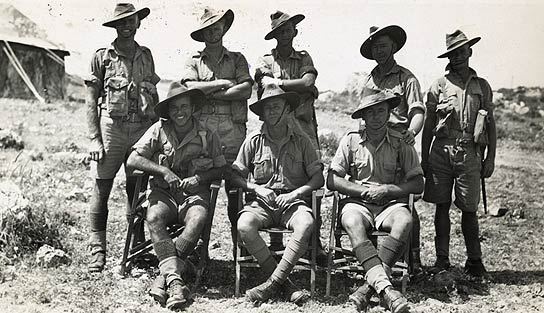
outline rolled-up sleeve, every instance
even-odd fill
[[[319,156],[317,152],[308,138],[304,137],[300,142],[302,146],[303,157],[305,168],[306,173],[309,178],[316,174],[323,171],[323,163]]]
[[[141,156],[147,159],[152,160],[152,158],[156,152],[161,151],[162,147],[159,140],[160,132],[160,121],[150,127],[140,139],[136,143],[131,149],[136,152]]]
[[[236,65],[235,63],[236,71],[235,75],[236,77],[236,81],[239,85],[240,84],[247,81],[248,82],[252,85],[253,84],[253,80],[250,75],[249,72],[249,66],[247,61],[245,57],[240,53],[238,53],[236,59]]]
[[[484,108],[488,110],[493,111],[494,107],[493,100],[493,92],[489,84],[485,79],[481,78],[479,78],[484,100],[485,102],[483,106]]]
[[[257,62],[255,73],[255,81],[259,83],[263,76],[268,76],[273,77],[273,75],[271,67],[264,57],[259,57],[259,58]]]
[[[430,87],[427,93],[426,94],[425,104],[426,108],[426,112],[428,115],[431,114],[436,114],[436,110],[439,100],[439,93],[440,93],[438,80],[437,82],[436,80]]]
[[[213,165],[215,168],[219,168],[225,166],[227,163],[223,154],[222,154],[220,141],[218,136],[216,132],[212,132],[209,138],[210,144],[209,150],[210,154],[210,158],[211,157],[213,161]]]
[[[349,167],[349,149],[350,139],[348,134],[341,139],[336,152],[334,156],[331,161],[329,169],[335,172],[339,177],[345,177],[348,171]]]
[[[104,68],[102,60],[103,58],[103,50],[98,50],[93,54],[90,65],[90,72],[84,77],[84,81],[85,85],[95,87],[100,91],[103,87]]]
[[[186,62],[183,70],[181,80],[181,84],[183,84],[188,81],[199,81],[198,70],[197,65],[197,61],[194,57],[190,57]]]
[[[407,181],[419,175],[423,175],[423,171],[421,166],[417,152],[413,146],[406,144],[401,144],[401,159],[403,171],[405,174],[405,178]]]
[[[410,76],[406,82],[406,92],[405,94],[408,107],[408,116],[412,116],[420,109],[424,114],[426,110],[422,97],[420,85],[418,81],[414,76]]]
[[[239,151],[236,159],[232,165],[232,169],[238,172],[244,177],[248,177],[251,170],[251,166],[254,155],[254,149],[250,136],[244,140],[244,141]]]
[[[316,77],[318,74],[317,70],[315,67],[313,63],[313,61],[310,55],[306,53],[302,54],[301,62],[301,66],[299,72],[300,77],[301,77],[305,74],[310,73],[315,75]]]

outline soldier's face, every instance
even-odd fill
[[[472,50],[467,43],[464,45],[454,50],[447,55],[450,65],[454,70],[463,68],[468,67],[469,58],[470,58],[472,54]]]
[[[118,37],[125,38],[132,38],[135,36],[136,32],[140,25],[140,21],[138,16],[136,14],[131,16],[124,18],[120,20],[115,23],[115,27],[118,35]]]
[[[288,21],[274,31],[274,36],[280,44],[291,43],[293,39],[296,35],[297,31],[294,25],[291,21]]]
[[[188,123],[191,118],[193,111],[193,105],[189,96],[183,96],[173,100],[169,105],[168,113],[170,118],[176,125],[180,127],[184,126]]]
[[[385,125],[389,118],[389,105],[386,101],[381,103],[367,108],[362,111],[362,117],[366,124],[366,127],[372,129],[379,129]]]
[[[396,46],[393,40],[392,40],[387,36],[379,36],[373,40],[371,48],[372,56],[378,64],[383,64],[387,62],[391,58],[394,53]]]
[[[267,101],[263,106],[263,120],[269,125],[276,125],[282,119],[284,115],[282,114],[285,108],[286,103],[285,99],[277,98]]]
[[[203,37],[205,42],[208,43],[216,43],[222,40],[224,33],[225,21],[226,20],[222,19],[217,22],[205,28],[202,32]]]

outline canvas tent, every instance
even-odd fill
[[[63,99],[65,95],[65,73],[64,58],[70,54],[58,45],[48,40],[44,31],[35,23],[11,5],[0,3],[0,97],[32,99],[36,98],[41,101],[46,101],[50,99]]]

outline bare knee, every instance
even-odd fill
[[[254,214],[248,213],[247,212],[240,215],[237,224],[238,231],[242,239],[246,238],[250,238],[255,236],[258,234],[259,224],[258,220],[252,215]]]
[[[160,203],[156,203],[158,204],[153,205],[147,210],[146,219],[148,226],[152,232],[166,227],[168,214],[167,213],[168,207]]]
[[[312,215],[306,212],[297,214],[291,223],[293,231],[294,231],[294,235],[305,240],[310,238],[314,229],[315,221]]]
[[[357,232],[359,231],[366,232],[366,226],[362,218],[357,214],[350,214],[349,213],[342,215],[342,217],[341,222],[344,229],[349,233]]]
[[[184,223],[186,226],[186,228],[193,229],[200,231],[205,225],[207,221],[208,214],[207,210],[204,206],[198,205],[194,205],[189,208],[187,213],[185,217]]]
[[[391,235],[396,238],[400,239],[406,236],[411,230],[413,226],[413,218],[410,212],[406,210],[404,210],[396,213],[393,219],[393,222],[391,228]]]

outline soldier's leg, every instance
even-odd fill
[[[410,232],[412,228],[412,216],[409,211],[405,206],[395,205],[384,210],[376,219],[376,228],[385,230],[389,232],[389,235],[385,237],[378,251],[378,255],[384,264],[391,268],[401,256],[405,250],[406,244],[410,239]]]
[[[113,179],[96,179],[95,184],[91,198],[90,213],[89,212],[90,222],[90,229],[91,231],[89,243],[91,252],[91,260],[87,267],[90,272],[99,272],[103,270],[106,262],[106,231],[108,212],[108,201],[111,191],[113,183]]]
[[[414,270],[416,273],[421,271],[421,266],[420,247],[421,243],[420,242],[420,233],[421,227],[419,215],[414,204],[412,212],[412,226],[411,247],[411,251],[413,262]]]

